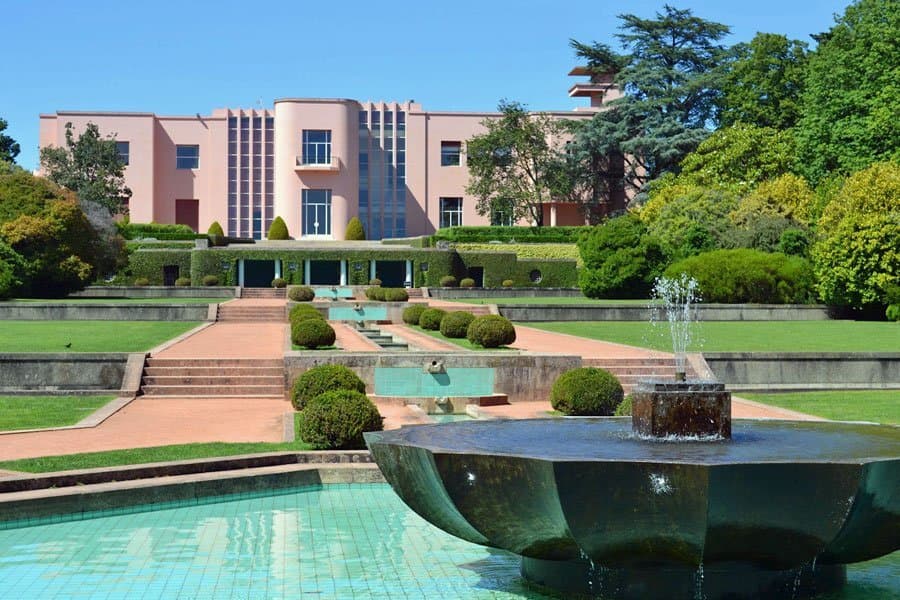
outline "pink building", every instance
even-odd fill
[[[64,145],[67,122],[80,132],[90,122],[97,124],[103,135],[115,135],[125,164],[126,185],[133,191],[129,209],[133,222],[182,223],[202,232],[217,220],[229,235],[263,239],[275,215],[283,217],[293,238],[304,239],[342,240],[348,220],[358,215],[369,239],[426,235],[443,226],[510,224],[504,215],[480,216],[475,209],[476,200],[464,192],[468,181],[464,141],[483,131],[481,121],[498,113],[425,112],[416,102],[361,102],[345,99],[287,98],[276,100],[272,109],[218,109],[208,116],[159,116],[152,113],[64,112],[40,115],[40,147]],[[557,118],[588,118],[618,92],[608,81],[593,77],[590,83],[577,83],[569,92],[571,96],[588,96],[592,105],[572,111],[548,113]],[[552,225],[584,224],[584,217],[576,205],[562,203],[546,205],[544,223]],[[590,74],[577,67],[571,75]]]

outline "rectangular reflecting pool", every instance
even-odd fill
[[[526,587],[519,575],[518,557],[463,542],[436,529],[410,511],[386,484],[355,484],[296,489],[286,493],[38,525],[0,531],[0,598],[33,599],[92,598],[279,599],[284,598],[387,599],[479,599],[548,598]],[[828,598],[844,600],[897,598],[900,594],[900,552],[879,560],[848,567],[849,584],[840,594]]]

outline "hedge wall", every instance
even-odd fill
[[[468,270],[472,267],[483,267],[484,271],[483,287],[501,287],[503,279],[512,279],[515,287],[578,287],[576,261],[544,259],[518,259],[514,252],[472,252],[458,251],[465,271],[461,273],[451,273],[460,279],[469,275]],[[541,273],[541,280],[537,282],[530,280],[530,272],[538,269]]]
[[[582,232],[592,230],[591,226],[520,227],[504,227],[496,226],[486,227],[463,227],[440,228],[432,237],[432,241],[469,242],[482,242],[497,241],[508,242],[512,240],[525,243],[552,242],[575,243]]]
[[[179,276],[184,277],[190,275],[192,271],[192,251],[187,249],[141,249],[132,253],[129,258],[129,264],[125,275],[126,279],[146,278],[151,285],[163,285],[163,266],[175,265],[179,266]]]

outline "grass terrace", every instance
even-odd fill
[[[900,352],[900,330],[895,322],[839,321],[782,321],[696,322],[691,350],[709,352]],[[667,324],[663,323],[582,321],[578,322],[545,322],[524,324],[530,327],[593,339],[671,352],[671,341]]]
[[[568,305],[619,306],[635,306],[646,307],[655,302],[647,299],[595,299],[584,297],[559,297],[549,296],[547,297],[505,297],[483,298],[465,298],[445,299],[448,301],[467,304],[526,305]]]
[[[407,325],[412,329],[418,332],[442,341],[454,344],[466,350],[475,351],[505,351],[514,349],[506,346],[502,346],[498,348],[485,348],[479,345],[475,345],[465,338],[448,338],[441,334],[440,331],[428,330],[419,326]]]
[[[226,302],[232,299],[227,297],[211,298],[194,298],[186,297],[160,298],[156,297],[152,298],[99,298],[95,297],[87,298],[73,298],[52,299],[36,299],[28,298],[12,299],[5,302],[14,303],[66,304],[153,304],[173,304],[177,305],[194,304],[209,304]]]
[[[792,393],[753,394],[739,393],[741,397],[758,402],[801,412],[832,420],[865,421],[889,424],[900,424],[900,390],[873,390],[855,391],[823,391]]]
[[[87,321],[3,321],[0,327],[0,352],[16,353],[21,352],[138,352],[148,350],[195,327],[200,323],[192,322],[116,321]]]
[[[114,399],[114,396],[0,396],[0,431],[8,431],[69,426],[77,423]]]

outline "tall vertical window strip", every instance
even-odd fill
[[[331,163],[331,130],[303,130],[302,135],[302,146],[301,155],[303,164],[316,165],[326,165]]]
[[[273,175],[274,135],[274,118],[257,114],[239,114],[228,118],[228,222],[227,231],[229,236],[259,239],[264,237],[274,217],[274,179]]]
[[[176,145],[176,169],[195,169],[199,168],[199,145]]]
[[[456,197],[446,198],[442,197],[439,201],[440,217],[440,227],[442,228],[458,226],[462,226],[462,198]]]
[[[359,114],[359,214],[368,238],[373,240],[394,237],[406,236],[406,183],[405,136],[406,114],[401,110],[362,110]]]
[[[116,141],[116,147],[119,160],[125,166],[129,165],[130,153],[130,143],[127,141]]]
[[[301,207],[302,219],[302,236],[307,237],[331,236],[331,189],[303,189],[302,194],[302,203]]]

